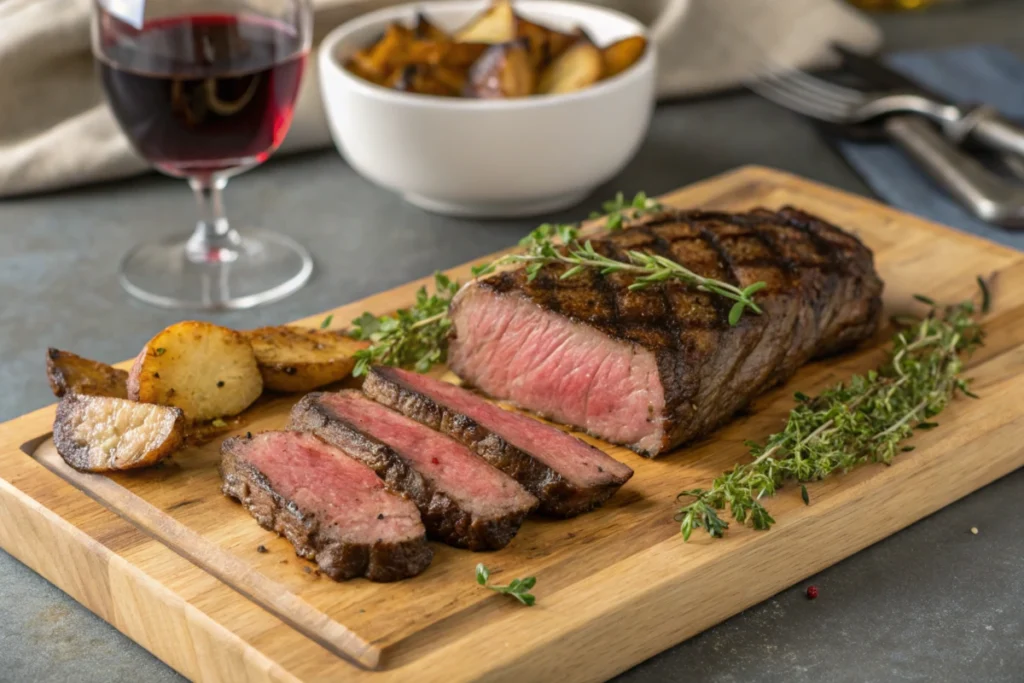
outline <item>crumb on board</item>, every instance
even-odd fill
[[[257,546],[256,551],[261,554],[267,553],[268,549],[262,544],[261,544]]]
[[[973,535],[977,535],[979,532],[978,528],[976,527],[971,527],[971,529],[970,530]]]

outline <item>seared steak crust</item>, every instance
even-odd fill
[[[398,540],[377,540],[373,542],[353,542],[344,538],[344,531],[333,527],[323,510],[304,509],[278,492],[266,474],[246,459],[245,449],[253,447],[253,439],[234,437],[225,440],[222,446],[221,476],[223,493],[240,501],[262,527],[285,536],[294,546],[299,556],[316,562],[324,573],[336,580],[364,577],[376,582],[389,582],[415,576],[425,570],[432,560],[433,552],[426,542],[423,527],[419,525],[418,533],[408,534],[398,533]],[[367,509],[365,514],[381,519],[376,510]]]
[[[507,545],[516,534],[526,516],[537,504],[536,500],[531,500],[529,505],[491,516],[474,515],[445,492],[438,489],[401,454],[388,445],[366,433],[321,402],[322,392],[315,392],[303,397],[294,407],[291,414],[290,428],[306,431],[343,449],[375,471],[390,490],[408,496],[418,507],[429,536],[453,546],[473,550],[486,550],[499,549]],[[520,490],[522,497],[533,498]]]
[[[493,465],[517,481],[540,500],[539,512],[556,517],[572,517],[596,508],[613,495],[632,474],[630,469],[580,441],[579,446],[593,451],[596,461],[592,466],[602,474],[598,483],[584,484],[572,481],[531,454],[515,446],[472,418],[412,387],[402,380],[402,370],[379,367],[371,370],[363,385],[363,391],[373,399],[466,445]],[[554,427],[523,417],[532,421],[523,428],[556,431]]]
[[[626,229],[592,241],[595,251],[622,261],[629,249],[664,255],[701,275],[742,286],[763,280],[768,286],[755,296],[764,315],[745,314],[735,328],[728,325],[729,300],[674,281],[635,291],[627,290],[634,276],[622,273],[601,276],[591,268],[565,280],[558,279],[567,268],[560,264],[547,265],[531,283],[522,268],[500,273],[464,287],[452,305],[453,333],[449,364],[458,375],[492,395],[571,424],[650,456],[703,435],[721,425],[759,393],[789,378],[807,360],[851,347],[874,333],[880,320],[882,283],[873,269],[872,254],[857,238],[807,213],[788,207],[776,212],[760,209],[741,214],[669,210],[627,223]],[[526,359],[506,372],[488,370],[480,358],[513,358],[513,352],[495,355],[502,343],[528,345],[536,340],[507,333],[515,321],[502,320],[502,331],[484,338],[477,331],[487,306],[518,305],[528,302],[554,334],[604,339],[605,353],[632,364],[632,375],[621,371],[617,391],[635,401],[642,393],[649,407],[645,426],[637,408],[610,405],[604,421],[575,418],[560,408],[571,396],[545,402],[529,392],[532,383]],[[614,405],[616,397],[602,396],[600,382],[594,381],[581,401],[599,399]],[[610,414],[632,422],[622,433],[608,427]],[[642,372],[645,357],[656,371],[656,382]],[[555,329],[554,313],[571,329]],[[572,367],[559,367],[557,371],[570,374]],[[564,356],[566,344],[560,344],[557,351]],[[629,377],[625,392],[620,378]]]

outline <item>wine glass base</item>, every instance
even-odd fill
[[[129,251],[121,262],[119,280],[123,288],[134,297],[159,307],[206,310],[232,310],[245,309],[279,300],[295,292],[309,280],[313,270],[313,261],[308,251],[290,238],[273,232],[257,230],[245,230],[238,249],[225,254],[223,250],[211,254],[212,260],[197,261],[188,257],[185,238],[177,237],[164,242],[140,245]]]

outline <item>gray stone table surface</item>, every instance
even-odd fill
[[[981,681],[1024,682],[1024,471],[1019,471],[808,580],[623,674],[619,680],[631,683],[663,681]],[[149,175],[135,180],[0,203],[0,421],[52,402],[42,374],[43,348],[50,344],[111,362],[131,357],[156,330],[184,316],[131,301],[114,278],[118,260],[127,245],[186,228],[194,216],[185,184]],[[317,255],[316,278],[293,298],[254,311],[206,316],[222,324],[241,327],[281,323],[362,297],[507,246],[532,227],[529,221],[482,222],[450,219],[425,214],[360,178],[332,151],[279,159],[234,181],[228,191],[229,213],[240,226],[248,220],[291,233]],[[807,123],[745,93],[660,106],[644,149],[621,175],[564,218],[580,216],[616,190],[662,192],[750,162],[771,165],[866,195],[866,187]],[[0,550],[0,681],[171,682],[182,678],[10,556]],[[1024,2],[969,0],[918,15],[881,17],[890,50],[989,41],[1024,53]],[[821,596],[811,603],[803,595],[807,585],[817,584]]]

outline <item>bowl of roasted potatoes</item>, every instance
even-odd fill
[[[431,212],[474,217],[509,217],[539,214],[575,205],[619,172],[635,154],[647,133],[655,98],[655,53],[643,24],[622,13],[593,5],[551,0],[456,0],[414,3],[368,13],[337,28],[322,41],[319,57],[321,91],[329,126],[338,151],[363,177],[401,194],[408,201]]]

